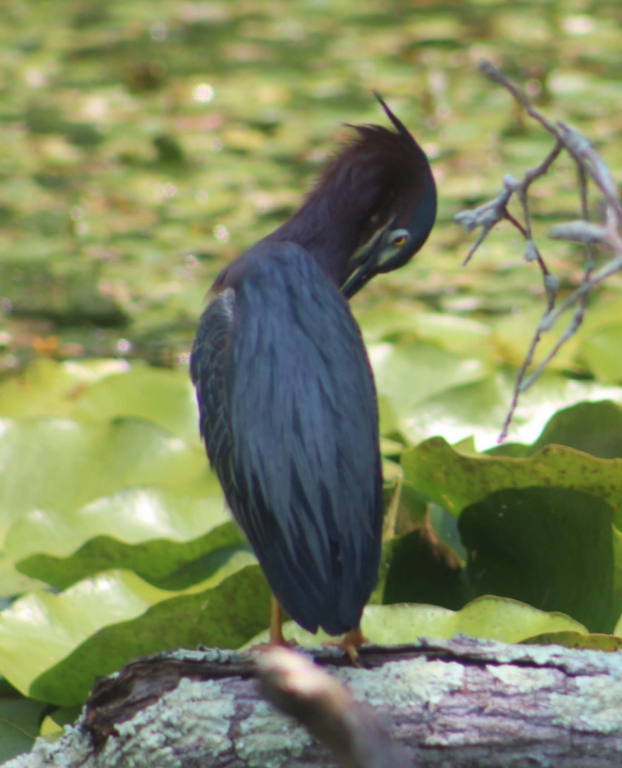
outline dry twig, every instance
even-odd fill
[[[467,264],[483,241],[500,221],[509,221],[526,240],[524,260],[537,262],[542,272],[547,304],[517,376],[510,408],[503,425],[499,443],[505,439],[521,393],[527,390],[540,376],[562,346],[575,335],[583,322],[589,293],[614,273],[622,270],[622,209],[615,184],[605,163],[588,141],[579,132],[560,121],[552,123],[536,109],[528,97],[487,60],[478,65],[481,72],[507,89],[528,114],[555,138],[555,143],[551,151],[537,167],[527,170],[521,181],[509,175],[503,179],[504,188],[493,200],[475,209],[459,212],[454,219],[469,232],[479,227],[481,231],[463,263]],[[576,165],[581,206],[581,219],[554,227],[549,236],[555,239],[582,243],[584,248],[584,271],[581,285],[561,303],[557,304],[559,281],[549,270],[533,236],[528,194],[532,183],[547,173],[562,153],[566,152]],[[550,353],[527,375],[542,334],[550,330],[564,312],[575,307],[568,326],[558,339]],[[588,184],[590,180],[602,193],[606,206],[605,222],[600,227],[590,223],[588,208]],[[599,269],[595,270],[594,245],[603,245],[613,251],[613,258]],[[510,213],[507,207],[515,194],[522,209],[523,223]]]
[[[400,746],[391,740],[379,724],[371,709],[355,702],[343,684],[301,653],[278,647],[257,654],[257,666],[264,696],[282,712],[293,717],[336,754],[345,768],[398,768],[407,766],[407,758]]]

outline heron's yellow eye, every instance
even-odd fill
[[[404,245],[407,241],[409,236],[405,235],[399,235],[392,240],[392,246],[396,247],[400,247]]]

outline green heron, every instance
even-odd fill
[[[211,288],[209,304],[202,315],[191,355],[191,374],[197,393],[201,431],[210,461],[220,480],[233,515],[250,542],[274,595],[271,642],[282,642],[280,606],[303,628],[313,633],[321,626],[329,635],[346,635],[343,645],[353,655],[363,639],[359,628],[362,611],[377,581],[380,555],[383,502],[377,402],[372,372],[358,326],[346,302],[375,275],[403,266],[427,240],[436,216],[436,187],[426,155],[389,107],[377,97],[397,131],[374,125],[351,126],[356,136],[325,169],[317,184],[292,218],[232,262],[219,275]]]

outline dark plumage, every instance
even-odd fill
[[[201,414],[201,427],[211,462],[220,478],[232,511],[244,530],[280,603],[305,629],[314,632],[320,624],[330,634],[340,634],[358,625],[361,610],[375,583],[378,565],[382,503],[375,392],[363,344],[345,299],[328,282],[306,251],[294,243],[262,243],[243,255],[244,267],[232,281],[227,279],[201,319],[192,357],[192,376],[197,385]]]
[[[378,440],[378,416],[373,378],[360,332],[340,289],[348,279],[363,284],[398,256],[404,262],[425,242],[434,220],[436,201],[434,183],[424,153],[385,106],[399,133],[376,126],[357,127],[358,138],[331,163],[298,212],[291,219],[228,266],[215,281],[210,302],[201,319],[191,358],[191,372],[199,403],[201,431],[211,463],[219,477],[232,512],[249,539],[277,599],[299,624],[313,633],[320,626],[335,636],[358,627],[362,611],[376,582],[380,555],[382,518],[382,479]],[[408,225],[409,255],[401,241]]]

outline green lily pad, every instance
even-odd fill
[[[556,412],[545,426],[542,432],[532,445],[520,443],[506,443],[486,451],[487,455],[524,458],[532,455],[541,448],[550,444],[566,445],[599,458],[622,458],[622,410],[618,404],[609,400],[593,402],[581,402]]]
[[[41,582],[18,572],[15,568],[15,563],[3,551],[0,555],[0,605],[4,606],[3,604],[6,599],[14,597],[28,591],[45,586]]]
[[[72,417],[77,403],[93,384],[107,377],[126,373],[130,368],[125,360],[97,360],[59,363],[48,358],[38,358],[18,375],[3,380],[0,384],[0,416],[4,418],[16,418],[40,416]]]
[[[447,640],[459,633],[474,637],[512,643],[519,642],[529,636],[547,630],[552,631],[564,629],[584,631],[584,627],[569,617],[558,613],[546,613],[519,602],[498,597],[477,598],[456,612],[432,606],[414,606],[402,605],[370,607],[371,614],[362,624],[364,634],[377,643],[394,643],[411,642],[418,637],[428,637]],[[389,611],[382,615],[381,610]]]
[[[519,368],[525,358],[537,327],[541,319],[545,306],[533,306],[516,313],[510,314],[495,323],[494,338],[498,354],[507,362]],[[576,335],[562,347],[547,366],[548,371],[559,370],[567,370],[575,368],[574,360],[579,343],[579,339]],[[557,341],[558,333],[543,333],[534,359],[538,362],[551,352]]]
[[[353,306],[353,312],[361,328],[364,338],[369,342],[375,342],[404,334],[413,333],[415,329],[415,320],[417,313],[425,309],[425,305],[411,301],[403,302],[390,301],[369,307],[362,307],[356,302]]]
[[[483,450],[495,446],[510,405],[516,376],[516,372],[503,372],[491,375],[480,381],[455,387],[434,394],[408,413],[399,413],[399,427],[410,442],[415,445],[428,438],[441,434],[452,444],[474,435],[478,449]],[[609,398],[613,400],[622,400],[622,389],[615,387],[605,387],[594,382],[570,380],[558,374],[545,374],[529,390],[521,395],[509,432],[509,440],[529,443],[535,440],[558,409],[572,405],[579,401]]]
[[[449,639],[459,633],[479,638],[515,643],[545,632],[567,631],[588,632],[583,625],[569,617],[559,613],[547,613],[517,601],[499,597],[479,597],[456,612],[438,606],[401,604],[365,607],[361,627],[364,635],[371,642],[379,644],[398,644],[415,642],[419,638]],[[286,639],[293,639],[303,646],[314,646],[334,639],[319,631],[316,636],[306,632],[292,621],[283,624]],[[262,633],[251,641],[248,646],[268,640],[268,633]]]
[[[521,443],[508,442],[495,446],[484,451],[487,455],[493,456],[515,458],[525,458],[533,454],[532,453],[531,446]]]
[[[616,636],[622,637],[622,615],[616,624],[613,634]]]
[[[456,353],[463,357],[471,357],[490,362],[494,361],[497,352],[493,339],[492,329],[486,324],[468,318],[447,314],[422,312],[415,315],[414,326],[418,336],[423,340],[434,343],[448,351]]]
[[[146,366],[133,368],[122,375],[108,377],[90,387],[83,397],[76,403],[74,418],[87,418],[101,420],[107,420],[121,416],[146,419],[168,430],[190,444],[201,444],[198,422],[198,412],[194,388],[186,371],[171,371]]]
[[[622,513],[622,487],[619,482],[622,465],[622,459],[598,459],[564,446],[551,445],[544,447],[528,458],[495,457],[486,455],[476,456],[459,452],[442,438],[433,438],[405,452],[402,459],[406,479],[421,493],[457,516],[467,505],[478,502],[494,491],[510,488],[524,488],[537,485],[563,487],[599,496],[609,504],[617,515]]]
[[[559,645],[570,648],[594,650],[613,652],[622,650],[622,638],[611,634],[593,633],[586,634],[574,631],[560,631],[545,633],[529,638],[522,642],[526,644]]]
[[[239,552],[206,582],[177,594],[154,588],[129,571],[110,571],[80,583],[58,596],[38,591],[22,598],[0,615],[0,669],[10,682],[26,695],[64,706],[79,704],[84,701],[97,676],[110,674],[135,657],[181,647],[195,647],[200,643],[218,647],[238,647],[269,623],[269,591],[259,567],[251,554]]]
[[[618,606],[622,606],[622,533],[615,524],[612,529],[612,541],[614,557],[613,594],[614,605]]]
[[[596,457],[605,459],[622,458],[622,408],[616,403],[606,400],[597,402],[583,402],[557,412],[548,423],[540,436],[533,445],[530,454],[549,444],[558,444],[574,448]]]
[[[403,470],[400,464],[387,458],[382,458],[382,472],[385,483],[393,483],[403,476]]]
[[[378,398],[380,433],[382,435],[395,435],[399,433],[399,425],[397,416],[393,407],[389,399],[383,395],[379,395]]]
[[[222,549],[245,546],[245,541],[227,510],[222,495],[203,499],[188,498],[168,489],[131,488],[109,497],[97,500],[76,511],[70,510],[60,512],[37,510],[27,514],[10,528],[7,537],[5,554],[15,562],[18,571],[62,589],[99,571],[115,568],[130,568],[150,582],[160,584],[161,580],[187,564]]]
[[[380,450],[383,457],[393,457],[398,456],[405,450],[405,446],[401,443],[381,436],[380,441]]]
[[[30,686],[38,676],[65,657],[90,636],[106,625],[135,618],[145,612],[151,605],[170,597],[170,593],[148,585],[131,572],[118,571],[100,574],[95,578],[81,583],[59,596],[39,590],[22,597],[0,615],[0,668],[9,681],[25,695],[29,695]]]
[[[124,360],[101,360],[61,363],[43,358],[35,361],[20,374],[0,383],[0,417],[46,416],[63,417],[93,421],[107,421],[120,417],[139,418],[151,421],[191,444],[200,444],[196,396],[187,371],[175,371],[140,365],[132,367]]]
[[[425,307],[410,300],[408,303],[386,302],[355,313],[365,338],[369,341],[379,341],[408,334],[415,335],[422,341],[436,345],[447,351],[456,353],[462,357],[472,357],[491,362],[495,355],[492,329],[487,325],[472,319],[453,315],[425,311]]]
[[[21,516],[36,509],[55,511],[74,510],[98,498],[105,497],[130,486],[154,486],[176,490],[190,497],[213,497],[220,493],[218,481],[208,468],[204,450],[197,446],[191,446],[157,426],[143,421],[123,419],[101,424],[42,418],[17,421],[0,420],[0,540],[4,540],[8,527]]]
[[[457,386],[482,380],[488,373],[487,365],[476,359],[466,359],[432,344],[385,344],[373,344],[368,349],[379,394],[385,396],[389,401],[398,418],[400,430],[407,434],[405,423],[420,403],[437,393]]]
[[[469,599],[468,590],[463,580],[464,564],[452,549],[437,537],[428,525],[416,530],[388,542],[390,555],[387,559],[388,572],[386,576],[382,600],[384,604],[404,603],[424,603],[448,608],[454,610],[460,609]]]
[[[600,328],[583,340],[579,350],[580,359],[585,363],[598,379],[606,383],[622,382],[622,361],[619,356],[612,351],[618,349],[622,343],[622,324]]]
[[[30,751],[39,732],[40,723],[47,705],[37,701],[10,698],[0,701],[0,762],[4,763],[17,755]]]
[[[602,498],[567,488],[537,487],[497,491],[462,511],[458,524],[462,541],[468,552],[467,572],[471,586],[478,595],[493,594],[516,599],[545,611],[558,611],[573,617],[593,632],[611,632],[622,608],[613,604],[614,559],[612,537],[612,510]]]

